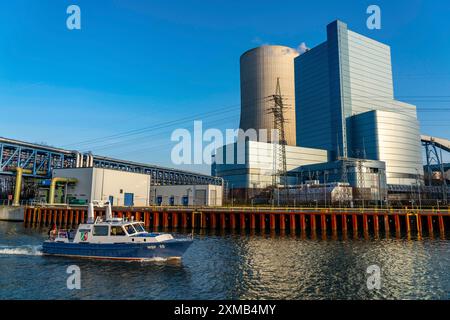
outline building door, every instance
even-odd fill
[[[194,204],[198,206],[199,205],[206,205],[206,190],[195,190],[195,200]]]
[[[132,193],[125,193],[124,196],[124,205],[127,206],[133,206],[134,204],[134,194]]]
[[[173,206],[175,205],[175,201],[174,196],[171,196],[169,199],[169,203],[172,207]]]
[[[189,197],[187,196],[183,196],[182,200],[182,204],[185,206],[187,206],[189,203]]]
[[[114,202],[114,197],[113,196],[109,196],[109,201],[111,205],[112,207]]]
[[[157,199],[157,205],[160,206],[162,205],[162,199],[163,201],[162,196],[158,196]]]

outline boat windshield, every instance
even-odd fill
[[[143,223],[137,223],[133,224],[133,225],[137,232],[146,232],[142,224]]]
[[[124,226],[128,234],[131,235],[135,233],[136,233],[136,231],[132,225],[130,224]]]

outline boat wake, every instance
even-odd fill
[[[27,255],[38,256],[43,254],[42,251],[42,246],[40,245],[33,245],[13,246],[6,246],[0,245],[0,255]]]
[[[181,257],[169,257],[165,258],[161,257],[156,257],[152,258],[146,258],[139,261],[143,263],[150,262],[166,262],[177,261],[181,260]]]

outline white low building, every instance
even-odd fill
[[[223,188],[224,187],[216,185],[167,185],[163,186],[152,186],[151,195],[151,203],[155,205],[190,206],[194,205],[197,206],[222,206]]]
[[[269,143],[253,141],[247,141],[239,146],[239,143],[229,144],[217,149],[216,153],[213,157],[212,175],[224,178],[230,189],[262,189],[272,185],[273,175],[281,169],[281,163],[278,162],[278,157],[281,153],[279,145]],[[313,164],[323,163],[328,161],[328,152],[325,150],[292,146],[285,146],[286,154],[286,168],[288,172],[294,173],[297,168],[301,166]],[[294,175],[288,178],[288,184],[297,184],[298,182]]]
[[[343,203],[341,204],[350,204],[353,200],[353,188],[347,183],[338,183],[320,184],[317,180],[312,183],[304,184],[289,188],[289,193],[287,193],[285,189],[281,189],[274,194],[276,203],[279,197],[279,203],[285,204],[289,202],[290,204],[315,203],[322,205],[327,205]]]
[[[95,200],[110,200],[114,206],[148,206],[150,203],[149,195],[150,197],[151,179],[150,175],[124,171],[90,167],[92,168],[78,168],[54,169],[52,174],[53,178],[57,177],[64,178],[73,178],[77,180],[77,183],[69,184],[67,186],[64,202],[71,203],[86,203]]]

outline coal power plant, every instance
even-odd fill
[[[240,81],[240,123],[232,126],[241,129],[235,143],[213,145],[211,175],[107,157],[91,153],[55,147],[0,137],[0,205],[18,206],[22,204],[84,205],[93,200],[109,201],[113,206],[220,206],[224,204],[297,206],[372,207],[382,208],[399,207],[441,206],[450,203],[450,164],[443,161],[450,151],[450,141],[444,137],[434,137],[421,131],[416,106],[397,99],[394,93],[394,80],[390,46],[350,30],[345,22],[336,20],[324,27],[326,39],[311,48],[304,46],[299,50],[283,45],[265,45],[244,51],[239,59]],[[100,183],[99,175],[106,179]]]
[[[421,136],[416,106],[397,100],[394,95],[394,80],[392,75],[391,48],[387,45],[352,31],[341,21],[334,21],[327,26],[327,39],[320,44],[303,52],[281,45],[266,45],[246,51],[240,58],[241,102],[240,129],[247,131],[264,129],[277,131],[280,139],[273,141],[268,137],[248,135],[234,143],[220,147],[213,158],[212,175],[222,177],[229,192],[228,199],[234,203],[261,204],[312,204],[351,206],[364,206],[415,205],[445,203],[449,202],[448,165],[444,163],[442,152],[448,152],[448,139]],[[230,162],[227,155],[241,152],[236,158],[245,159],[245,163]],[[245,143],[245,148],[238,147],[238,143]],[[422,157],[424,152],[426,160],[425,168]]]

